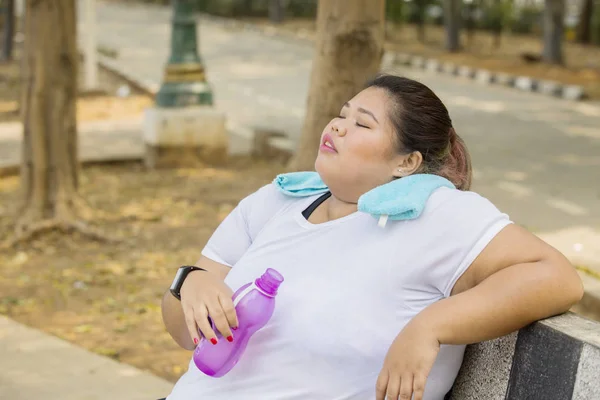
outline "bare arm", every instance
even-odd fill
[[[437,302],[424,309],[406,325],[391,345],[376,384],[376,400],[387,398],[411,399],[413,394],[415,400],[422,400],[428,375],[435,361],[441,344],[468,344],[493,339],[517,330],[534,321],[564,312],[581,299],[583,292],[582,283],[574,268],[563,255],[527,231],[515,225],[509,225],[502,230],[483,251],[456,283],[449,298]]]
[[[521,328],[532,322],[565,312],[582,298],[583,292],[582,283],[575,269],[565,257],[555,249],[524,229],[516,225],[510,225],[501,231],[484,250],[457,282],[450,297],[431,305],[414,318],[411,324],[427,326],[435,331],[440,344],[469,344],[499,337]]]
[[[168,332],[178,345],[187,350],[193,350],[195,346],[190,332],[189,323],[186,319],[181,302],[176,298],[167,290],[163,297],[162,304],[162,313],[163,321]],[[186,279],[199,280],[206,278],[216,278],[221,281],[223,281],[231,268],[202,256],[195,265],[208,271],[201,271],[195,271],[190,273]],[[209,276],[202,276],[202,274],[212,274]]]

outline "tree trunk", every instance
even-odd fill
[[[283,0],[269,0],[269,18],[271,22],[275,23],[279,23],[283,22],[284,16],[284,10],[283,3],[282,5]]]
[[[546,63],[555,64],[563,64],[562,45],[564,26],[565,0],[545,0],[543,33],[544,37],[543,59]]]
[[[24,211],[17,225],[17,232],[23,232],[34,228],[41,223],[48,222],[60,224],[75,220],[78,182],[76,107],[78,56],[76,42],[76,17],[75,0],[27,0],[25,19],[25,40],[23,60],[22,119],[24,128],[21,179],[24,197]]]
[[[583,6],[580,15],[579,24],[577,32],[577,41],[582,44],[589,44],[591,40],[591,35],[592,19],[594,11],[594,0],[583,0]]]
[[[15,5],[14,0],[4,0],[5,5],[4,36],[4,43],[2,55],[2,60],[7,61],[12,60],[13,48],[14,33],[15,23]]]
[[[460,36],[461,14],[461,8],[462,0],[443,0],[444,10],[444,22],[446,34],[446,50],[450,52],[456,52],[460,50]]]
[[[426,35],[425,24],[424,20],[420,20],[417,25],[417,37],[419,42],[421,43],[425,43],[426,39]]]
[[[310,87],[307,100],[307,112],[297,150],[289,165],[292,170],[313,170],[322,131],[332,118],[338,115],[344,103],[350,99],[362,89],[367,80],[378,72],[383,51],[385,4],[384,0],[320,0],[318,4],[317,17],[317,40],[310,81]]]
[[[415,0],[415,6],[418,11],[417,32],[417,37],[419,42],[424,43],[426,39],[425,34],[426,13],[427,7],[427,0]]]

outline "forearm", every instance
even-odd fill
[[[193,350],[195,346],[190,336],[185,320],[185,318],[180,301],[171,294],[169,290],[167,290],[162,299],[162,315],[164,324],[168,332],[178,345],[187,350]]]
[[[440,344],[469,344],[496,338],[517,330],[535,321],[565,312],[581,298],[582,292],[581,282],[573,267],[561,261],[540,261],[535,263],[519,264],[506,268],[492,275],[478,285],[464,292],[433,304],[416,316],[411,323],[434,331]]]

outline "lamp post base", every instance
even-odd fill
[[[183,108],[168,108],[158,107],[147,109],[144,116],[144,124],[143,135],[146,148],[145,163],[148,168],[155,168],[194,167],[204,163],[223,164],[228,158],[229,138],[226,126],[226,118],[224,113],[217,111],[212,106],[191,106]]]

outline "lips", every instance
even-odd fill
[[[337,150],[334,143],[332,138],[331,135],[327,134],[323,135],[322,146],[332,150],[334,151],[338,151]]]

